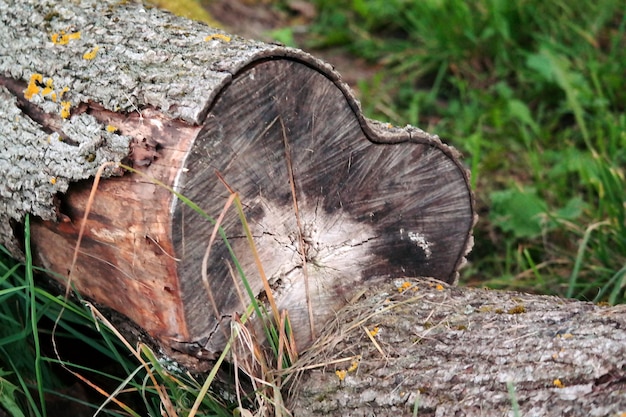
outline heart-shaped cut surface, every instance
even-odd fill
[[[273,296],[279,311],[287,310],[298,348],[307,347],[315,333],[363,288],[378,281],[413,276],[429,276],[453,284],[470,245],[474,215],[467,173],[458,160],[455,151],[418,129],[386,127],[363,118],[357,103],[340,81],[298,59],[265,59],[240,71],[214,102],[177,183],[177,190],[190,200],[205,202],[199,207],[213,219],[217,218],[227,240],[219,238],[208,248],[214,224],[180,200],[175,203],[172,236],[180,266],[178,270],[187,324],[193,340],[212,352],[220,352],[230,332],[230,319],[245,312],[252,296],[263,304]],[[252,249],[234,204],[224,212],[231,193],[225,184],[238,194],[254,245]],[[266,276],[272,295],[268,296],[262,277]],[[187,242],[206,242],[202,246]]]

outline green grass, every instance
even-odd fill
[[[290,342],[289,316],[280,315],[272,300],[269,307],[258,302],[220,224],[221,217],[215,221],[191,201],[158,181],[146,178],[171,191],[185,204],[202,215],[214,228],[214,236],[219,236],[229,248],[234,266],[249,296],[249,308],[233,324],[233,333],[224,350],[207,375],[195,377],[171,360],[155,353],[145,344],[133,345],[90,303],[73,294],[73,298],[49,292],[36,283],[30,241],[29,216],[25,221],[25,262],[19,263],[11,259],[8,251],[0,245],[0,406],[16,417],[28,416],[47,417],[48,402],[63,399],[65,407],[70,402],[79,403],[97,413],[119,416],[206,416],[225,417],[238,413],[246,415],[248,406],[274,411],[275,416],[284,415],[281,391],[281,371],[293,363],[296,354]],[[233,346],[238,344],[242,362],[240,368],[259,388],[254,392],[240,392],[236,386],[237,401],[224,399],[236,394],[232,391],[216,396],[214,385],[222,363],[227,359],[233,364]],[[266,338],[273,350],[253,357],[259,364],[247,369],[245,352],[261,342],[252,338],[246,324],[252,314],[261,318]],[[87,401],[79,396],[64,393],[67,388],[63,379],[71,375],[73,382],[80,380],[88,388],[100,393],[100,401]],[[233,192],[223,211],[234,205],[240,217],[243,229],[250,243],[250,248],[257,260],[256,251],[239,197]],[[80,361],[95,354],[100,355],[100,359],[116,368],[115,372],[104,372],[102,363],[82,365]],[[82,345],[72,350],[71,356],[66,358],[58,345]],[[139,175],[144,175],[129,167],[123,167]]]
[[[67,407],[77,403],[90,410],[90,415],[102,408],[99,414],[114,416],[162,416],[163,393],[168,398],[175,415],[188,415],[193,403],[200,411],[197,416],[229,416],[236,405],[217,398],[210,390],[209,376],[197,379],[165,358],[159,358],[145,345],[134,347],[126,343],[121,335],[76,294],[71,299],[55,294],[58,290],[49,290],[37,283],[28,242],[28,218],[26,224],[26,262],[19,263],[11,259],[7,251],[0,246],[0,406],[14,417],[30,416],[43,417],[50,415],[48,409],[52,403]],[[80,390],[71,389],[80,378],[104,391],[100,394],[85,385],[92,395],[85,397]],[[93,356],[97,356],[97,363],[80,363]]]
[[[626,64],[626,18],[623,0],[603,0],[595,2],[481,0],[472,2],[457,0],[435,0],[410,2],[398,0],[315,1],[320,11],[304,47],[340,46],[355,55],[382,66],[377,75],[358,84],[366,115],[397,124],[411,123],[438,135],[465,153],[477,199],[480,219],[470,266],[464,271],[463,283],[554,294],[594,301],[624,302],[626,254],[625,204],[626,200],[626,94],[623,88]]]

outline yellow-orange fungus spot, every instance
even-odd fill
[[[444,288],[443,285],[439,284],[436,285],[436,290],[441,291],[443,291]]]
[[[61,110],[61,116],[63,119],[67,119],[70,115],[70,112],[71,102],[67,101],[65,101],[61,102],[61,104],[62,109]]]
[[[341,382],[342,381],[345,379],[345,378],[347,374],[347,371],[345,370],[336,370],[335,373]]]
[[[410,282],[406,281],[402,283],[398,289],[399,292],[403,292],[411,287],[412,284]]]
[[[42,92],[43,97],[44,96],[51,95],[53,92],[53,81],[51,78],[47,78],[45,82],[45,86]]]
[[[28,101],[35,95],[39,93],[41,89],[40,90],[39,84],[41,84],[43,80],[42,74],[35,73],[31,75],[27,88],[24,92],[24,96]]]
[[[50,95],[51,100],[54,102],[58,101],[57,100],[57,94],[54,92],[53,91]]]
[[[359,362],[358,360],[354,360],[351,364],[352,365],[348,368],[347,372],[354,372],[358,368]]]
[[[553,381],[553,385],[558,388],[563,388],[564,386],[564,385],[561,381],[561,380],[557,378]]]
[[[55,178],[57,177],[52,177],[50,178],[50,182],[52,185],[56,184],[57,179]]]
[[[91,60],[95,58],[99,49],[99,46],[95,46],[91,51],[87,52],[83,55],[83,59],[87,60]]]
[[[369,332],[370,336],[374,337],[379,333],[380,329],[378,326],[376,326],[371,330]]]
[[[65,31],[60,31],[59,33],[55,33],[51,35],[51,40],[53,44],[63,45],[68,44],[70,40],[75,40],[80,39],[80,32],[70,33],[72,34],[66,34]]]
[[[111,133],[116,133],[118,130],[118,128],[112,125],[107,125],[105,130]]]
[[[68,88],[67,86],[63,88],[59,93],[59,98],[62,98],[64,94],[68,91],[69,91],[69,86]]]
[[[216,39],[221,40],[225,42],[229,42],[231,41],[231,37],[228,36],[223,34],[217,33],[215,34],[209,35],[204,38],[205,41],[210,41]]]

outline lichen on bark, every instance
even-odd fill
[[[30,213],[45,220],[57,220],[57,213],[54,199],[57,194],[66,192],[70,182],[93,177],[101,164],[108,162],[119,162],[129,153],[129,138],[109,131],[93,117],[87,114],[77,115],[61,122],[61,132],[47,132],[20,109],[14,96],[5,88],[0,85],[0,171],[2,178],[0,185],[0,223],[5,232],[9,232],[11,221],[21,222],[26,214]],[[9,248],[15,257],[20,255],[16,243],[6,239],[13,233],[0,233],[3,239],[0,243]]]

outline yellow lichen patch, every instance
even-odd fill
[[[342,381],[345,379],[345,378],[347,374],[347,371],[345,370],[336,370],[335,373],[341,382]]]
[[[398,291],[401,292],[403,292],[410,288],[412,285],[410,282],[406,281],[405,281],[398,287]]]
[[[217,39],[225,42],[229,42],[231,41],[231,37],[228,36],[223,34],[217,33],[215,34],[209,35],[204,38],[205,41],[209,41]]]
[[[68,44],[70,40],[76,40],[81,38],[80,32],[77,32],[68,34],[63,31],[58,32],[60,33],[55,33],[51,35],[51,40],[53,44],[63,45]]]
[[[380,328],[377,326],[375,326],[372,330],[368,330],[369,335],[373,337],[374,337],[380,332]]]
[[[67,119],[70,115],[70,112],[71,102],[67,101],[63,101],[62,103],[61,101],[61,116],[63,119]]]
[[[561,380],[557,378],[553,381],[553,385],[558,388],[563,388],[564,386],[564,385]]]
[[[53,89],[53,81],[51,78],[47,78],[45,82],[45,86],[42,92],[42,95],[45,96],[50,95],[54,92]]]
[[[359,365],[359,360],[357,359],[353,361],[352,361],[351,365],[348,369],[347,372],[352,372],[356,371]]]
[[[118,128],[110,124],[106,126],[106,131],[112,133],[116,133],[120,130]]]
[[[24,97],[28,100],[32,99],[33,96],[39,93],[41,89],[39,86],[43,81],[42,74],[35,73],[31,75],[27,88],[24,92]]]
[[[50,179],[50,183],[53,185],[55,185],[57,181],[56,177],[51,177]]]
[[[99,49],[99,46],[95,46],[93,49],[83,55],[83,59],[88,60],[93,60],[96,56]]]
[[[443,285],[439,284],[437,284],[435,288],[436,288],[437,291],[443,291],[444,289]]]

